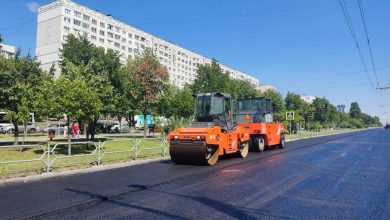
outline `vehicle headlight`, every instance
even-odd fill
[[[177,140],[178,138],[177,134],[176,136],[175,134],[174,139]]]

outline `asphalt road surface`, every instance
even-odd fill
[[[228,158],[221,160],[214,167],[182,165],[175,165],[169,160],[165,160],[134,166],[83,174],[51,178],[32,182],[0,185],[0,218],[85,219],[121,219],[125,218],[142,219],[256,219],[390,219],[390,130],[373,129],[365,131],[301,140],[288,143],[284,150],[270,150],[259,153],[251,153],[246,159]]]

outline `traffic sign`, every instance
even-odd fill
[[[295,112],[293,111],[288,111],[290,112],[286,112],[286,120],[295,120]]]

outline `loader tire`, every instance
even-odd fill
[[[253,139],[252,146],[252,150],[255,152],[259,152],[264,151],[265,147],[265,143],[264,138],[260,136],[261,137],[257,137]]]
[[[280,139],[280,143],[278,144],[278,148],[281,149],[283,149],[285,146],[285,136],[282,132]]]
[[[240,143],[239,155],[242,159],[243,158],[247,157],[249,150],[249,142],[242,142],[244,143]]]

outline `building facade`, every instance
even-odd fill
[[[151,48],[159,58],[161,64],[165,66],[169,73],[170,82],[180,87],[184,86],[187,83],[192,83],[196,77],[197,65],[208,64],[212,63],[210,59],[138,29],[115,19],[110,15],[106,15],[78,4],[70,0],[57,0],[49,4],[41,7],[38,12],[36,54],[38,59],[41,63],[43,69],[48,70],[53,64],[58,65],[59,58],[59,50],[69,34],[87,37],[91,43],[107,51],[111,49],[118,52],[121,56],[121,61],[125,62],[129,59],[141,55],[145,48]],[[256,86],[259,86],[259,79],[225,65],[220,64],[221,68],[229,74],[231,78],[249,81]]]
[[[0,43],[0,55],[1,55],[7,58],[13,57],[16,53],[16,48],[14,46]]]
[[[269,90],[277,91],[276,87],[272,86],[273,85],[269,85],[263,84],[265,85],[260,85],[257,87],[260,92],[261,93],[266,91]]]
[[[346,105],[344,104],[339,104],[341,105],[337,105],[337,111],[341,112],[342,113],[346,113]]]
[[[304,94],[300,95],[300,98],[307,103],[312,104],[310,103],[314,103],[313,102],[316,98],[315,96],[305,95],[307,94]]]

